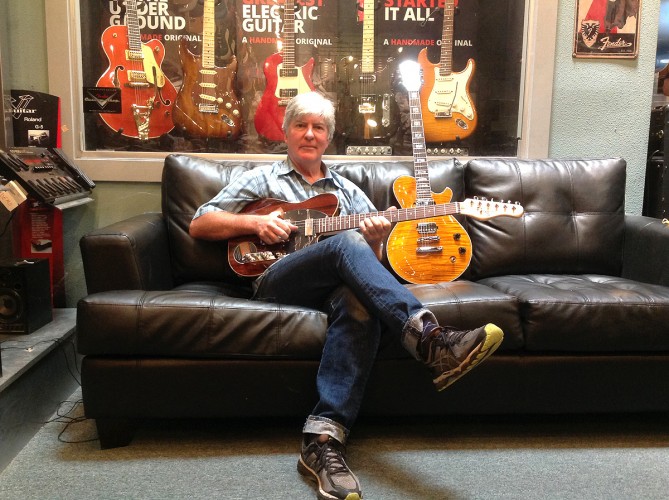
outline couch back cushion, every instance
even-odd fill
[[[239,280],[227,263],[227,247],[225,242],[211,242],[192,239],[188,232],[189,223],[199,206],[212,198],[233,178],[248,169],[271,163],[275,160],[256,161],[230,160],[212,160],[190,155],[173,154],[166,157],[162,177],[162,210],[167,225],[175,284],[197,281],[232,282]],[[392,191],[393,180],[402,175],[413,176],[413,162],[403,161],[329,162],[330,168],[349,179],[362,188],[379,210],[397,204]],[[463,166],[455,160],[430,161],[429,172],[433,191],[440,192],[447,187],[453,191],[453,201],[461,200],[464,194]]]
[[[550,160],[474,159],[465,166],[465,189],[467,198],[477,196],[497,200],[519,202],[525,210],[521,219],[501,217],[485,221],[468,218],[467,228],[473,245],[473,254],[469,272],[473,279],[510,274],[589,273],[619,275],[621,270],[624,230],[625,162],[620,159]]]

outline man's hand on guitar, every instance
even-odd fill
[[[256,233],[260,240],[269,245],[276,244],[289,239],[291,232],[298,230],[298,227],[289,221],[283,218],[284,214],[284,210],[279,210],[269,213],[271,214],[257,216],[258,220]]]
[[[391,230],[391,223],[386,217],[380,216],[374,216],[362,220],[359,227],[362,235],[381,261],[382,257],[382,244],[386,241]],[[396,209],[396,207],[390,207],[389,210]]]

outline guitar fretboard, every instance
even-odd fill
[[[363,220],[376,216],[381,216],[387,218],[391,223],[423,219],[460,213],[460,203],[455,202],[451,203],[439,204],[434,204],[427,206],[372,212],[361,214],[354,214],[346,216],[340,216],[308,219],[295,222],[296,226],[305,226],[305,234],[317,236],[315,235],[325,234],[357,228]]]
[[[203,11],[203,30],[202,53],[202,68],[215,68],[215,11],[214,0],[205,0]]]
[[[142,56],[142,46],[141,37],[138,19],[137,6],[137,0],[127,0],[126,7],[126,22],[128,33],[128,38],[129,50],[133,59],[140,59]]]
[[[283,68],[286,70],[291,70],[295,68],[294,23],[294,0],[286,0],[284,8],[283,33],[283,43],[282,50]]]
[[[429,205],[434,203],[431,190],[425,141],[422,115],[419,91],[408,91],[413,154],[414,172],[414,176],[416,180],[416,205],[420,206]]]
[[[446,0],[443,10],[444,14],[443,25],[441,51],[440,56],[439,67],[441,76],[450,75],[452,71],[452,50],[453,42],[454,20],[454,0]]]
[[[361,67],[362,73],[374,73],[374,31],[375,17],[374,12],[375,0],[364,0],[363,7],[364,18],[363,19],[363,29],[362,62]]]

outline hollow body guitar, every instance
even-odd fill
[[[215,66],[215,27],[214,0],[205,0],[203,14],[202,56],[197,56],[190,52],[186,38],[182,39],[180,45],[180,58],[184,74],[184,80],[178,95],[174,110],[174,123],[190,136],[206,138],[218,138],[232,141],[237,139],[242,131],[241,105],[233,86],[237,68],[237,61],[234,55],[225,67]]]
[[[121,90],[121,113],[100,113],[101,120],[114,131],[124,136],[144,140],[156,138],[171,131],[174,127],[172,112],[177,92],[174,86],[162,71],[161,66],[165,56],[165,48],[159,40],[154,39],[145,43],[141,42],[136,0],[128,0],[126,6],[127,25],[111,26],[104,30],[101,39],[102,47],[109,61],[109,67],[96,83],[97,87],[115,87]]]
[[[466,270],[471,260],[472,248],[470,238],[463,226],[452,216],[439,216],[412,223],[400,222],[392,230],[387,242],[387,253],[389,262],[392,268],[399,277],[410,283],[434,283],[454,280]],[[408,176],[402,176],[395,180],[393,186],[394,194],[402,208],[426,206],[450,202],[453,193],[448,187],[441,193],[436,194],[431,191],[419,93],[420,85],[420,67],[415,61],[403,61],[400,66],[402,82],[408,92],[415,178]]]

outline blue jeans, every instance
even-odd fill
[[[436,323],[436,319],[379,261],[360,233],[356,231],[345,231],[286,256],[268,269],[256,282],[255,299],[318,309],[328,314],[328,329],[317,377],[319,400],[304,427],[304,433],[327,434],[344,443],[348,433],[358,415],[367,381],[376,358],[381,336],[382,324],[389,331],[397,334],[407,350],[415,357],[418,340],[422,332],[423,316]]]

